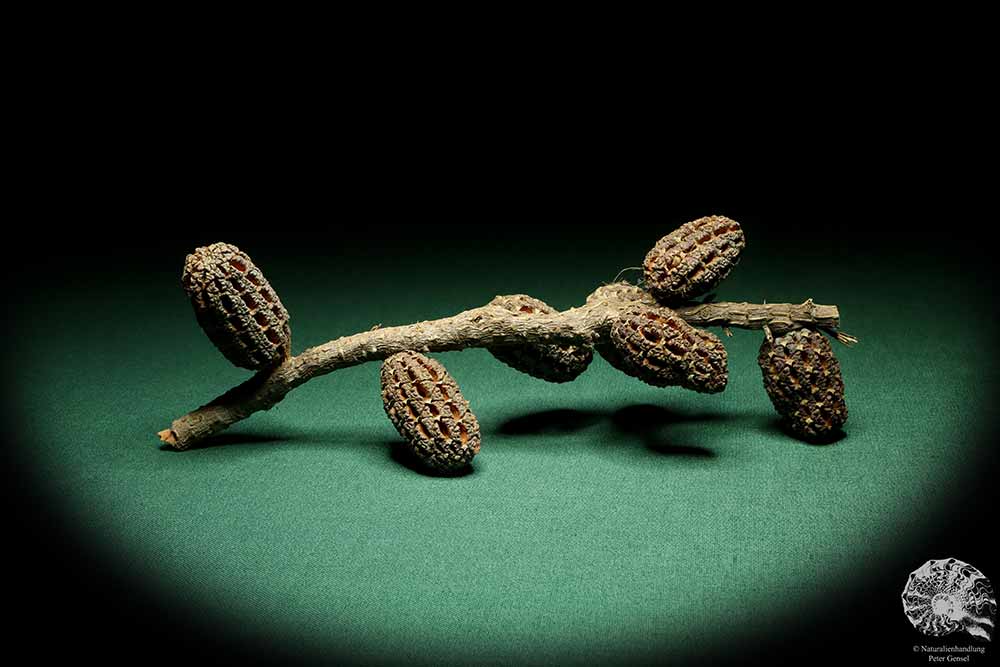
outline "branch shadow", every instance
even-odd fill
[[[555,409],[531,413],[509,419],[504,422],[499,426],[497,431],[505,435],[517,436],[522,435],[539,435],[551,433],[570,433],[579,431],[599,422],[606,417],[606,413],[594,411],[584,411],[572,409]]]
[[[235,454],[255,452],[254,445],[298,446],[317,448],[352,446],[377,458],[380,452],[386,452],[385,458],[416,473],[430,477],[464,477],[476,473],[472,464],[453,471],[440,471],[429,468],[410,452],[402,439],[374,439],[368,434],[319,431],[313,432],[299,432],[292,431],[279,434],[268,432],[252,433],[224,432],[206,439],[186,450],[177,450],[162,442],[158,450],[175,453],[188,453],[200,451],[217,450]]]
[[[669,426],[686,423],[698,423],[727,420],[728,416],[716,413],[685,414],[659,406],[650,404],[637,404],[619,409],[610,415],[612,423],[619,432],[633,436],[649,450],[660,455],[701,459],[713,459],[718,456],[714,450],[702,446],[678,444],[668,436]]]
[[[725,421],[739,418],[733,415],[710,412],[686,413],[653,404],[634,404],[611,410],[551,409],[514,416],[500,423],[495,432],[510,437],[577,433],[603,423],[610,425],[621,438],[602,439],[601,450],[609,451],[616,443],[639,443],[648,451],[657,455],[682,459],[707,461],[719,458],[713,448],[677,441],[678,431],[670,427],[679,425]],[[317,433],[287,432],[278,434],[269,432],[245,433],[224,432],[205,440],[187,451],[207,450],[233,447],[238,451],[248,445],[301,444],[323,447],[351,442],[368,450],[373,445],[387,451],[387,458],[396,464],[423,476],[449,478],[471,476],[477,471],[473,463],[455,471],[442,471],[429,468],[410,452],[401,439],[374,440],[353,435],[336,437]],[[773,435],[781,435],[812,446],[829,446],[842,440],[847,436],[842,429],[825,438],[807,439],[793,432],[781,418],[769,418],[759,426],[760,430]],[[160,451],[179,452],[166,444],[160,444]]]
[[[187,453],[217,451],[226,451],[235,454],[247,454],[269,450],[274,448],[317,449],[350,447],[365,451],[374,451],[381,442],[366,431],[316,429],[318,430],[290,430],[279,432],[224,432],[208,438],[185,450],[177,450],[162,442],[157,449],[161,451],[177,453]]]
[[[718,455],[712,450],[701,446],[679,444],[667,438],[665,432],[672,425],[683,423],[716,421],[730,418],[722,414],[712,413],[685,414],[652,404],[638,404],[620,408],[614,411],[560,409],[539,411],[510,418],[500,424],[496,432],[508,436],[520,436],[576,433],[602,422],[609,423],[618,433],[633,441],[637,440],[651,452],[666,456],[711,459]]]
[[[300,438],[293,434],[249,433],[234,433],[226,432],[208,438],[185,450],[178,450],[166,443],[160,444],[159,450],[177,453],[222,447],[259,444],[269,444],[294,441]]]

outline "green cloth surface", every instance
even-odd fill
[[[975,469],[978,412],[998,374],[979,352],[990,347],[989,317],[955,273],[911,263],[906,271],[854,257],[825,258],[836,270],[810,268],[822,255],[781,256],[750,245],[740,265],[718,291],[718,300],[829,303],[840,305],[844,330],[861,338],[854,349],[834,345],[843,369],[850,415],[843,440],[824,446],[807,445],[782,433],[762,385],[756,357],[762,334],[738,330],[728,339],[730,386],[719,396],[653,388],[617,372],[599,357],[576,382],[555,386],[515,372],[481,349],[435,355],[455,377],[481,424],[484,444],[470,475],[453,478],[423,476],[391,456],[398,436],[381,408],[377,363],[346,369],[306,383],[273,409],[232,427],[211,446],[179,454],[160,447],[155,432],[249,376],[228,364],[198,329],[175,272],[85,277],[72,291],[44,288],[14,346],[26,464],[41,483],[40,496],[73,521],[110,566],[139,579],[187,614],[307,652],[332,649],[374,662],[603,662],[656,649],[665,657],[682,657],[712,643],[763,633],[836,594],[839,581],[888,550],[907,548],[950,507],[949,493]],[[581,303],[592,289],[642,257],[642,247],[609,247],[585,256],[521,253],[514,262],[451,252],[438,263],[398,254],[387,271],[375,260],[350,263],[268,256],[267,248],[247,247],[291,312],[294,351],[358,331],[440,317],[486,303],[496,294],[526,292],[562,309]],[[926,303],[947,299],[949,318],[927,317]]]

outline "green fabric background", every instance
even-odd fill
[[[336,649],[373,662],[603,662],[656,649],[665,657],[686,656],[711,644],[766,633],[837,595],[839,582],[891,550],[918,545],[922,532],[950,511],[951,492],[974,474],[984,404],[998,375],[983,351],[991,346],[990,316],[958,272],[918,256],[830,256],[821,248],[755,247],[752,228],[742,263],[718,291],[719,300],[803,301],[839,304],[845,329],[862,340],[853,350],[838,346],[850,413],[844,440],[816,447],[791,439],[778,429],[755,362],[761,334],[737,330],[728,343],[731,379],[726,393],[712,396],[648,387],[615,371],[600,358],[574,383],[557,387],[514,372],[481,349],[437,355],[455,377],[482,423],[483,447],[471,475],[453,479],[422,476],[391,457],[398,437],[381,409],[377,364],[347,369],[306,384],[274,409],[233,427],[212,446],[184,453],[161,450],[155,434],[170,421],[246,378],[246,372],[230,367],[199,330],[178,283],[182,256],[171,259],[171,271],[105,267],[71,286],[46,286],[27,310],[22,336],[13,343],[26,464],[40,482],[40,500],[59,508],[120,573],[145,582],[180,610],[241,635],[263,637],[302,652]],[[292,257],[245,244],[291,311],[295,351],[356,331],[438,317],[483,304],[496,294],[526,292],[562,309],[580,303],[595,286],[642,259],[647,243],[593,244],[556,254],[520,247],[484,249],[472,241],[408,252],[369,245],[357,253]],[[927,302],[950,302],[949,318],[928,317]]]

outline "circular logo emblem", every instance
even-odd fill
[[[930,560],[910,574],[902,595],[902,601],[905,614],[913,626],[924,635],[939,637],[963,630],[973,636],[990,641],[996,614],[996,599],[990,582],[977,568],[954,558],[941,560]]]

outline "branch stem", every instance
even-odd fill
[[[549,315],[535,314],[529,317],[492,305],[475,308],[450,317],[400,326],[380,328],[336,339],[289,357],[276,367],[262,371],[209,403],[173,421],[169,428],[159,432],[160,440],[176,450],[184,450],[261,410],[268,410],[282,400],[291,390],[312,379],[339,369],[386,358],[400,351],[436,352],[517,344],[591,344],[605,336],[616,315],[634,302],[626,300],[616,293],[597,290],[585,305]],[[765,325],[778,330],[807,326],[836,330],[840,322],[837,306],[816,305],[809,300],[802,304],[707,303],[680,307],[674,310],[691,325],[762,329]]]

